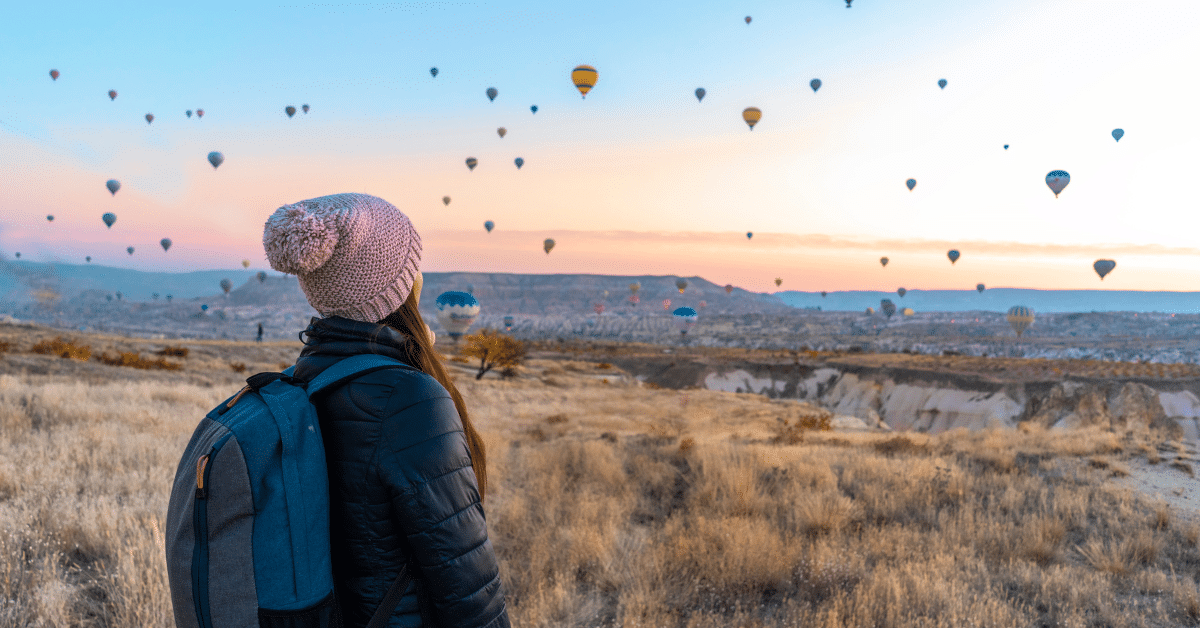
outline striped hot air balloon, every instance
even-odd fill
[[[1019,338],[1023,333],[1032,323],[1035,317],[1033,310],[1025,306],[1017,305],[1009,309],[1006,318],[1017,334]]]
[[[761,110],[756,107],[749,107],[744,110],[742,116],[744,120],[749,127],[751,131],[761,118],[762,114]]]
[[[1056,199],[1069,183],[1070,177],[1066,171],[1060,170],[1054,170],[1046,175],[1046,183],[1051,190],[1055,193]]]
[[[475,321],[480,312],[480,304],[474,296],[466,292],[456,291],[447,291],[439,296],[436,301],[437,317],[439,322],[455,342],[460,338]]]
[[[598,78],[598,73],[596,69],[589,65],[579,65],[572,70],[571,77],[574,84],[581,94],[581,97],[586,98],[586,96],[595,85]]]

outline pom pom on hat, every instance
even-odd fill
[[[272,268],[281,272],[295,274],[312,272],[329,260],[339,240],[339,236],[336,225],[327,212],[312,212],[303,201],[281,207],[274,212],[265,225],[263,243],[266,254]]]

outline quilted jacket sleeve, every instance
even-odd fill
[[[447,392],[431,378],[424,376],[418,391],[396,389],[389,402],[376,455],[376,469],[382,482],[390,488],[393,515],[412,550],[412,557],[432,601],[437,625],[446,628],[509,628],[509,621],[495,553],[488,537],[486,523],[461,421]]]

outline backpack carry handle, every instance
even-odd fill
[[[339,362],[325,370],[307,384],[306,390],[310,398],[318,394],[324,389],[340,384],[366,373],[385,368],[398,367],[416,371],[413,367],[393,358],[372,354],[365,354],[350,357]],[[290,377],[292,375],[285,370],[284,374]],[[293,370],[294,366],[287,369]]]

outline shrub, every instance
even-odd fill
[[[241,373],[245,372],[247,368],[245,364],[241,362],[233,362],[229,363],[231,370],[237,373]]]
[[[119,366],[135,368],[146,370],[156,369],[161,370],[180,370],[182,367],[178,364],[169,362],[162,358],[153,359],[142,358],[137,352],[122,352],[115,356],[109,356],[106,352],[97,357],[99,361],[110,366]]]
[[[605,370],[613,368],[613,365],[609,363],[605,362],[601,362],[595,367],[598,369]]]
[[[156,355],[174,357],[186,358],[189,353],[189,348],[181,346],[172,346],[168,345],[159,351],[155,352]]]
[[[556,414],[547,417],[545,421],[549,424],[559,424],[567,422],[568,418],[566,414]]]
[[[4,341],[0,341],[0,355],[10,350],[12,346],[10,342]]]
[[[774,429],[775,435],[770,439],[770,443],[792,445],[801,444],[804,440],[804,433],[808,431],[830,431],[832,427],[831,421],[833,413],[823,410],[815,414],[804,415],[794,420],[783,418],[778,418]]]
[[[62,358],[74,359],[80,361],[86,361],[90,359],[91,355],[91,349],[90,345],[78,345],[71,341],[67,340],[60,336],[52,340],[43,340],[34,345],[30,350],[34,353],[48,355],[55,355]]]
[[[481,379],[485,373],[495,367],[508,368],[515,368],[520,365],[526,353],[526,346],[520,341],[510,336],[502,334],[490,329],[484,329],[479,332],[466,337],[466,342],[460,352],[461,357],[480,359],[479,368],[476,376],[477,380]]]

